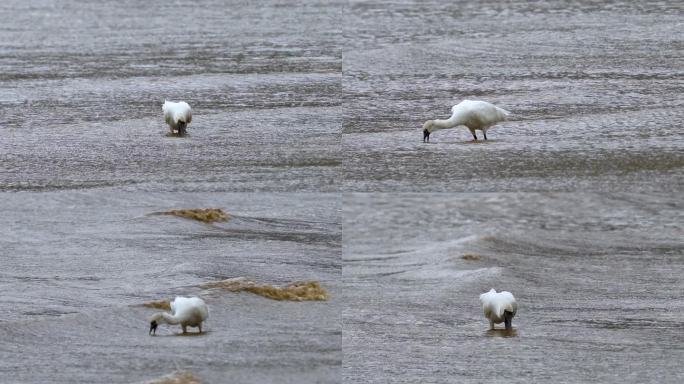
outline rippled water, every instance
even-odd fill
[[[131,190],[176,191],[296,190],[333,191],[338,173],[341,118],[339,111],[341,33],[331,26],[340,9],[335,3],[226,3],[206,0],[184,4],[161,1],[140,2],[16,1],[3,2],[0,8],[5,20],[0,30],[0,113],[4,116],[2,124],[0,190],[31,190],[117,186]],[[195,113],[186,139],[167,137],[168,129],[162,118],[161,106],[164,99],[188,101]]]
[[[343,243],[344,281],[343,339],[345,383],[417,382],[639,382],[678,383],[682,379],[684,291],[683,207],[681,199],[655,194],[487,194],[346,194],[344,200],[344,236],[355,240]],[[491,288],[511,291],[518,300],[518,312],[513,321],[514,332],[490,331],[477,297]]]
[[[135,382],[165,375],[181,367],[208,382],[222,382],[229,376],[233,382],[279,382],[283,379],[306,381],[337,381],[341,359],[339,307],[340,247],[339,200],[335,194],[267,194],[185,193],[136,195],[114,190],[92,190],[82,191],[5,193],[0,205],[5,236],[0,240],[3,256],[0,328],[0,370],[17,382]],[[190,338],[173,337],[181,328],[161,325],[156,337],[148,337],[148,319],[156,310],[140,306],[148,301],[172,298],[176,295],[198,295],[206,299],[210,309],[206,336]],[[238,277],[276,285],[303,280],[319,281],[330,293],[329,302],[277,302],[254,294],[202,290],[200,284]],[[234,215],[230,221],[210,225],[183,218],[155,215],[151,213],[190,206],[217,206]]]
[[[392,2],[356,2],[351,5],[344,25],[348,43],[343,55],[343,84],[346,92],[343,143],[344,190],[351,191],[442,191],[633,190],[648,191],[677,190],[683,184],[684,148],[684,100],[681,96],[684,82],[684,65],[682,61],[681,3],[675,1],[602,3],[585,1],[505,2],[424,2],[400,1]],[[449,117],[451,106],[466,98],[490,101],[514,113],[512,119],[489,130],[488,142],[470,146],[471,134],[463,127],[433,133],[430,144],[422,144],[422,123],[429,119]]]
[[[206,382],[339,382],[342,356],[339,293],[341,231],[337,191],[341,127],[340,100],[342,34],[335,24],[342,6],[333,2],[229,2],[206,0],[181,3],[165,1],[9,1],[1,2],[0,49],[0,212],[0,259],[3,265],[0,274],[0,382],[131,383],[162,377],[180,369]],[[156,310],[140,306],[145,302],[169,299],[177,295],[199,295],[206,299],[211,313],[201,337],[175,337],[181,328],[161,326],[156,338],[148,336],[149,318]],[[298,281],[318,281],[328,292],[331,300],[306,302],[276,301],[246,292],[207,291],[199,285],[239,277],[261,284],[282,286]],[[193,107],[194,117],[185,138],[170,137],[160,109],[164,99],[187,101]],[[228,222],[208,225],[181,218],[151,214],[172,209],[217,207],[233,215]]]
[[[681,382],[683,293],[682,194],[684,158],[682,7],[677,1],[628,2],[560,1],[361,1],[92,1],[10,0],[0,3],[0,226],[0,382],[129,383],[183,375],[209,383],[408,382]],[[423,144],[420,125],[427,119],[447,117],[451,106],[466,98],[488,100],[514,113],[510,120],[489,130],[489,141],[473,143],[465,128],[437,132]],[[160,326],[156,337],[148,336],[149,318],[156,310],[142,304],[172,299],[176,295],[201,295],[211,308],[204,335],[178,338],[179,327]],[[513,332],[489,331],[476,297],[491,287],[513,291],[520,303]],[[237,289],[207,289],[236,282],[260,286],[308,281],[328,292],[328,301],[276,301]],[[165,99],[186,101],[193,107],[193,120],[184,139],[170,136],[160,108]],[[232,216],[229,221],[209,224],[156,213],[185,208],[221,208]]]

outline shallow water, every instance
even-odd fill
[[[333,26],[341,7],[334,3],[240,2],[231,3],[205,0],[182,6],[167,1],[131,2],[29,1],[4,1],[0,8],[5,20],[0,28],[0,113],[4,116],[2,124],[0,190],[47,190],[115,186],[137,191],[293,191],[334,191],[338,173],[341,124],[340,103],[341,34]],[[164,100],[185,100],[193,107],[193,120],[184,139],[166,137],[169,130],[162,118],[161,106]]]
[[[397,1],[393,2],[353,2],[346,16],[345,32],[348,43],[343,52],[343,85],[345,90],[343,144],[344,190],[349,191],[539,191],[604,190],[675,191],[684,183],[684,100],[681,96],[684,82],[684,65],[681,59],[681,4],[675,1],[598,3],[589,1],[501,2],[425,2]],[[513,112],[512,120],[493,127],[488,134],[489,142],[475,146],[465,144],[473,137],[465,127],[433,132],[430,144],[422,144],[422,123],[428,119],[448,118],[451,107],[464,99],[486,100]]]
[[[183,4],[165,1],[9,1],[0,3],[3,22],[0,26],[0,211],[2,271],[0,275],[0,370],[2,382],[131,383],[159,378],[179,370],[189,372],[204,382],[339,382],[341,362],[341,329],[339,304],[341,265],[340,201],[336,194],[340,159],[341,32],[336,23],[342,6],[334,2],[258,2],[201,0]],[[175,337],[180,327],[160,327],[157,338],[148,336],[148,317],[157,310],[140,306],[145,302],[167,299],[179,295],[201,295],[211,308],[205,336]],[[199,285],[239,277],[279,287],[297,281],[317,281],[330,293],[329,301],[279,302],[246,292],[208,292]],[[160,110],[164,99],[186,101],[193,107],[193,120],[184,139],[170,136]],[[233,217],[229,221],[210,225],[152,213],[185,208],[222,208]]]
[[[344,381],[349,383],[418,382],[616,382],[680,383],[684,346],[682,314],[684,310],[684,243],[682,200],[665,195],[623,194],[345,194],[343,213],[344,236],[355,240],[343,243],[343,315]],[[490,331],[477,297],[491,288],[511,291],[519,302],[512,333],[501,329]],[[464,260],[466,254],[481,256],[478,260]]]
[[[410,1],[372,2],[298,1],[90,1],[10,0],[0,3],[0,164],[0,288],[0,382],[127,383],[167,378],[179,370],[208,383],[407,382],[681,382],[683,293],[682,196],[684,157],[681,5],[674,1],[596,3],[591,1],[498,2]],[[447,117],[451,106],[464,98],[485,99],[514,112],[511,120],[489,130],[489,141],[473,143],[465,128],[433,133],[430,144],[422,144],[421,125],[426,119]],[[171,299],[177,295],[200,295],[211,307],[204,335],[179,335],[180,327],[160,326],[155,337],[148,336],[149,303]],[[319,282],[329,295],[328,301],[275,301],[249,292],[207,288],[232,279],[282,287],[297,281]],[[521,306],[512,331],[488,330],[476,297],[493,286],[513,291]],[[184,139],[171,136],[160,111],[164,99],[189,101],[194,118]],[[231,219],[211,224],[156,213],[177,209],[222,208]],[[574,193],[521,194],[516,191],[570,191]],[[443,194],[439,192],[484,191],[488,194]]]
[[[3,213],[0,223],[6,234],[0,241],[3,257],[0,327],[0,371],[8,375],[2,382],[137,382],[158,377],[182,368],[209,382],[222,382],[229,376],[233,382],[338,381],[341,362],[340,278],[341,274],[339,200],[335,194],[260,194],[258,199],[249,194],[207,193],[152,193],[134,197],[116,190],[92,189],[82,191],[6,193],[0,204]],[[201,295],[210,307],[210,317],[205,325],[206,335],[189,338],[168,337],[180,332],[180,327],[160,325],[156,337],[148,337],[149,317],[158,310],[142,307],[144,302],[172,298],[176,295]],[[299,280],[318,281],[330,294],[329,301],[279,302],[253,294],[202,290],[201,284],[238,277],[281,286]],[[225,223],[206,224],[186,219],[149,213],[196,206],[219,206],[234,217]]]

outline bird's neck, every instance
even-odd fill
[[[168,313],[164,312],[162,312],[161,315],[162,318],[165,323],[173,325],[178,324],[180,321],[177,317]]]
[[[440,119],[433,120],[433,129],[442,129],[451,128],[460,124],[460,123],[456,118],[452,116],[451,118],[447,119],[444,120]]]

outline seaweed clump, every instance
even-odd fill
[[[165,310],[170,310],[170,301],[168,300],[161,300],[157,301],[152,301],[141,304],[145,307],[158,309]]]
[[[233,292],[247,291],[273,300],[302,301],[325,301],[329,299],[328,292],[321,286],[319,282],[313,281],[294,282],[284,286],[260,285],[252,281],[242,278],[230,279],[207,283],[201,285],[202,288],[213,289],[221,289]]]
[[[221,222],[227,221],[230,217],[230,215],[226,213],[221,209],[217,208],[209,208],[205,209],[188,209],[174,210],[157,213],[163,215],[168,215],[190,219],[206,223]]]

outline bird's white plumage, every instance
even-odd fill
[[[184,334],[186,331],[186,327],[198,327],[201,333],[201,325],[208,317],[208,308],[206,304],[201,298],[195,297],[176,297],[170,304],[171,310],[171,314],[164,312],[157,313],[152,317],[151,321],[162,322],[169,324],[179,324],[182,326]]]
[[[469,100],[464,100],[458,104],[453,106],[451,110],[452,114],[450,118],[445,120],[435,119],[437,120],[428,120],[422,127],[430,133],[436,130],[455,127],[461,125],[465,125],[475,137],[475,130],[482,130],[486,137],[486,130],[500,122],[505,121],[510,114],[510,112],[485,101]]]
[[[480,302],[481,302],[485,317],[490,321],[490,328],[494,329],[494,324],[498,324],[504,322],[504,312],[507,311],[511,313],[515,316],[517,309],[517,304],[513,295],[507,291],[497,292],[494,288],[489,291],[480,295]]]
[[[464,100],[460,103],[452,107],[452,116],[449,118],[455,120],[461,124],[471,128],[482,130],[492,126],[499,122],[504,121],[511,113],[490,103],[483,101]]]
[[[201,299],[197,297],[176,297],[174,301],[170,303],[173,316],[178,316],[181,323],[185,323],[190,326],[195,326],[205,320],[208,316],[208,309],[206,303]]]
[[[192,111],[190,105],[183,101],[179,102],[164,101],[162,109],[166,123],[168,124],[173,131],[179,131],[179,128],[183,128],[192,121]]]

